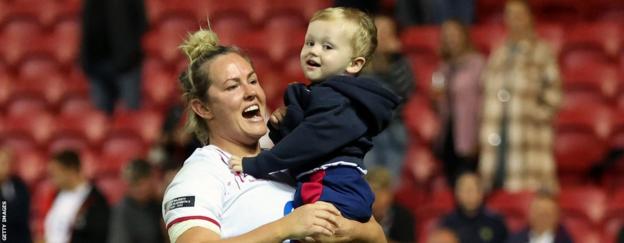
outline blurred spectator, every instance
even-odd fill
[[[624,243],[624,227],[622,228],[621,228],[619,232],[617,237],[617,241],[615,242],[620,243]]]
[[[363,74],[381,81],[383,86],[393,91],[403,99],[403,103],[395,110],[394,116],[387,128],[382,132],[373,138],[373,149],[368,152],[364,160],[368,167],[381,166],[389,169],[394,178],[398,178],[404,159],[408,142],[408,137],[403,120],[402,113],[403,105],[412,94],[415,88],[414,83],[414,76],[409,62],[401,53],[401,43],[399,39],[397,27],[393,19],[387,16],[380,15],[374,18],[375,23],[377,27],[378,46],[371,63],[368,64]]]
[[[165,117],[165,121],[162,128],[162,133],[158,142],[153,146],[149,156],[149,160],[160,166],[166,166],[167,163],[176,163],[181,164],[191,155],[196,148],[202,147],[201,143],[189,132],[185,129],[183,120],[185,113],[184,107],[178,103],[171,106],[167,111]]]
[[[0,148],[0,200],[2,203],[3,212],[6,212],[6,221],[3,225],[3,231],[7,238],[2,240],[2,242],[24,243],[28,243],[32,242],[29,223],[30,215],[30,196],[27,187],[23,181],[17,177],[11,175],[11,165],[14,159],[11,152],[6,148]]]
[[[528,242],[551,243],[573,243],[571,237],[565,228],[559,222],[559,209],[556,199],[550,194],[544,192],[540,192],[536,196],[531,204],[529,212],[529,224],[526,229],[511,237],[508,241],[508,243],[524,243]]]
[[[369,170],[366,176],[366,178],[372,189],[375,195],[375,200],[372,208],[374,217],[381,225],[390,243],[401,243],[414,242],[415,233],[414,235],[415,223],[414,218],[409,210],[395,203],[393,199],[392,181],[390,172],[383,168],[375,168]]]
[[[474,4],[475,0],[396,0],[396,15],[399,22],[402,26],[421,25],[438,25],[449,19],[457,19],[463,24],[468,25],[473,22],[475,9]]]
[[[475,171],[478,159],[478,138],[479,118],[482,99],[481,92],[482,87],[480,76],[485,63],[484,57],[474,49],[470,39],[469,31],[466,26],[455,20],[448,20],[441,26],[441,46],[440,53],[443,61],[440,67],[434,74],[432,87],[435,106],[443,125],[434,149],[437,155],[444,163],[445,172],[450,186],[454,185],[456,177],[464,171]]]
[[[448,229],[440,228],[442,229],[437,229],[430,233],[428,239],[427,243],[459,243],[459,240],[453,231]]]
[[[139,109],[141,88],[141,67],[142,59],[141,38],[147,29],[147,23],[144,4],[143,0],[84,0],[84,4],[82,19],[81,63],[84,71],[90,80],[91,90],[91,97],[98,108],[110,114],[114,111],[117,99],[121,98],[128,109]]]
[[[455,232],[462,243],[496,243],[505,242],[508,232],[503,218],[486,208],[483,202],[484,195],[478,175],[474,173],[464,173],[458,177],[455,189],[455,195],[457,206],[455,210],[443,218],[441,222],[442,227],[451,229]]]
[[[103,243],[107,242],[108,227],[109,219],[109,207],[106,199],[95,186],[89,183],[81,173],[81,164],[78,154],[73,151],[63,151],[54,155],[49,165],[49,175],[53,183],[59,190],[54,199],[51,207],[46,216],[44,226],[46,243]]]
[[[121,202],[114,208],[111,221],[108,242],[113,243],[140,243],[144,242],[157,243],[164,242],[164,237],[160,222],[161,221],[160,200],[156,198],[156,192],[154,176],[154,172],[151,166],[147,161],[141,160],[134,160],[123,170],[123,175],[128,184],[128,192]]]
[[[505,21],[509,33],[507,41],[491,55],[483,75],[484,87],[484,103],[481,130],[481,138],[480,169],[487,186],[497,188],[503,187],[508,190],[536,189],[543,188],[552,191],[557,189],[556,171],[553,155],[553,146],[552,121],[561,99],[560,80],[557,60],[546,43],[538,39],[534,30],[529,7],[525,1],[517,0],[508,0],[505,7]]]

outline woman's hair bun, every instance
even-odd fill
[[[189,34],[187,38],[179,48],[182,50],[192,63],[197,59],[203,54],[209,52],[218,48],[219,43],[218,36],[213,31],[201,29],[201,30]]]

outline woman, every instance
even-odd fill
[[[557,186],[555,164],[552,152],[552,120],[561,99],[560,78],[556,60],[547,44],[537,38],[532,23],[529,7],[525,1],[517,0],[508,0],[505,9],[505,19],[509,34],[506,42],[491,55],[484,73],[484,96],[483,117],[480,133],[481,152],[480,157],[480,171],[488,187],[503,187],[508,190],[533,190],[541,188],[555,190]]]
[[[187,160],[166,191],[163,202],[163,214],[171,241],[179,243],[194,242],[279,242],[289,239],[306,239],[324,237],[321,241],[331,240],[385,242],[381,228],[373,221],[363,225],[340,217],[338,210],[330,204],[321,202],[300,207],[291,213],[294,189],[290,186],[269,180],[257,179],[249,175],[231,173],[227,163],[231,156],[256,156],[260,151],[258,140],[267,132],[266,121],[266,98],[248,57],[235,48],[219,45],[216,35],[210,31],[200,30],[189,37],[181,47],[190,60],[189,68],[181,77],[184,98],[190,110],[187,124],[205,146],[196,150]]]
[[[480,75],[485,63],[484,57],[474,49],[470,39],[468,29],[456,20],[448,20],[443,23],[441,30],[441,55],[443,62],[433,77],[434,82],[432,86],[436,108],[443,125],[436,143],[435,148],[439,158],[444,162],[445,172],[449,185],[454,187],[456,177],[463,172],[476,170],[478,148],[478,131],[481,100],[481,82]]]

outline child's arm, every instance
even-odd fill
[[[245,157],[242,161],[242,171],[248,174],[258,177],[273,172],[289,168],[298,167],[306,163],[320,163],[322,159],[326,156],[365,134],[367,130],[367,126],[362,122],[350,105],[348,100],[342,97],[334,97],[321,95],[312,101],[304,119],[292,132],[285,137],[269,151],[262,151],[257,157]]]
[[[304,119],[304,114],[303,107],[307,106],[310,94],[308,89],[303,84],[297,83],[289,84],[289,85],[284,96],[284,101],[285,107],[278,108],[272,115],[268,124],[269,130],[269,136],[273,143],[276,144],[292,131]]]

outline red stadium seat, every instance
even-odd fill
[[[68,80],[68,76],[63,71],[59,64],[54,59],[43,56],[39,56],[26,59],[21,64],[18,71],[18,76],[21,84],[16,88],[18,93],[25,93],[39,95],[43,96],[50,105],[56,105],[61,101],[69,90],[66,80]]]
[[[423,205],[417,208],[417,214],[418,218],[425,220],[425,219],[438,218],[443,216],[452,211],[454,207],[454,194],[450,191],[442,191],[433,193],[429,196],[430,200]]]
[[[611,21],[617,23],[621,23],[624,19],[624,2],[619,1],[605,0],[596,0],[592,1],[588,1],[584,2],[585,6],[584,7],[586,18],[592,21]]]
[[[0,35],[0,50],[6,63],[12,66],[17,65],[19,61],[25,57],[30,52],[35,49],[40,47],[41,39],[45,36],[43,30],[36,20],[29,18],[18,18],[6,23]]]
[[[529,191],[514,192],[498,191],[488,199],[488,205],[493,209],[504,215],[508,226],[512,232],[515,232],[522,229],[522,227],[526,226],[529,208],[534,197],[534,193]]]
[[[21,116],[41,112],[45,112],[50,110],[50,106],[47,104],[46,100],[39,96],[36,96],[36,94],[21,94],[16,97],[15,93],[11,96],[11,100],[8,101],[6,111],[7,116]]]
[[[315,12],[321,9],[332,6],[329,1],[319,0],[296,1],[286,0],[263,0],[261,1],[257,1],[258,7],[263,9],[262,14],[263,18],[266,19],[270,18],[272,16],[277,16],[281,17],[286,16],[294,17],[299,19],[298,21],[302,20],[305,22],[311,18]]]
[[[57,117],[55,123],[56,123],[53,137],[63,137],[67,136],[72,137],[83,137],[91,145],[96,146],[100,144],[109,131],[110,123],[109,118],[102,112],[94,110],[90,110],[80,113],[64,113]]]
[[[245,0],[230,0],[226,1],[218,0],[209,0],[205,2],[207,7],[207,13],[203,16],[207,16],[211,19],[218,19],[224,16],[231,16],[236,15],[242,17],[248,17],[254,24],[261,23],[263,19],[263,15],[264,7],[258,5],[265,3],[261,1],[254,1],[254,4],[250,4],[250,2]]]
[[[100,175],[106,173],[102,173],[100,168],[101,160],[100,156],[96,149],[88,149],[80,150],[81,167],[82,173],[88,178],[92,180],[96,178]]]
[[[564,37],[565,34],[560,24],[556,24],[552,23],[548,24],[542,23],[538,23],[535,27],[539,37],[546,41],[550,46],[555,56],[558,56],[561,50],[565,38]]]
[[[440,42],[440,28],[437,26],[425,26],[421,27],[412,27],[405,29],[401,35],[401,40],[403,47],[403,51],[408,54],[415,53],[423,53],[432,55],[436,55],[439,48]]]
[[[618,90],[619,80],[617,68],[613,65],[599,64],[591,64],[563,70],[563,89],[568,99],[572,94],[576,97],[588,97],[584,100],[593,100],[596,102],[608,102],[615,99]]]
[[[590,168],[592,164],[602,159],[607,147],[609,135],[611,131],[612,116],[610,108],[598,103],[580,103],[576,104],[569,104],[569,107],[564,106],[557,116],[555,123],[555,141],[554,148],[559,172],[563,173],[582,174]]]
[[[232,44],[235,39],[250,32],[254,31],[254,25],[251,20],[248,16],[232,15],[225,15],[218,18],[210,18],[210,25],[213,31],[218,34],[220,42],[226,44]]]
[[[180,16],[186,16],[199,21],[203,21],[207,17],[206,10],[206,1],[198,0],[179,0],[175,1],[163,0],[157,0],[153,1],[146,1],[147,16],[151,23],[157,23],[165,19],[175,15]]]
[[[418,145],[414,143],[415,144],[410,145],[406,154],[404,164],[402,170],[402,176],[410,179],[408,180],[415,182],[416,184],[423,185],[429,183],[439,170],[438,165],[439,163],[428,147],[422,145]]]
[[[602,243],[599,231],[591,228],[586,225],[585,224],[570,220],[564,220],[564,225],[569,233],[570,233],[574,242],[583,243]]]
[[[43,179],[47,168],[46,166],[48,158],[47,158],[46,154],[36,150],[29,151],[23,151],[15,153],[15,157],[16,161],[12,164],[15,166],[15,170],[18,176],[31,188],[38,182]]]
[[[587,226],[593,229],[597,229],[601,227],[602,220],[604,219],[607,205],[607,198],[605,193],[601,188],[585,186],[581,187],[562,188],[559,198],[559,202],[562,212],[563,217],[565,222],[578,222]]]
[[[101,173],[109,175],[119,175],[122,167],[131,161],[130,160],[142,157],[146,154],[148,147],[140,136],[131,134],[123,133],[125,134],[110,134],[104,141],[101,147],[101,159],[100,166],[98,166]]]
[[[48,151],[52,153],[67,150],[81,151],[88,148],[90,146],[88,141],[86,137],[85,137],[80,134],[59,134],[52,137],[48,145]]]
[[[580,1],[576,0],[530,0],[529,3],[531,6],[532,11],[538,21],[550,22],[573,23],[581,20],[582,14],[580,7]]]
[[[564,44],[562,52],[562,60],[564,67],[576,67],[591,63],[607,63],[614,59],[620,49],[621,33],[620,35],[619,25],[614,23],[604,22],[605,23],[587,24],[579,24],[566,33],[566,41]]]
[[[505,2],[497,0],[480,0],[476,1],[477,7],[476,6],[477,14],[475,15],[477,18],[477,22],[483,24],[503,24],[503,13]]]
[[[4,120],[5,124],[0,138],[21,137],[30,139],[40,145],[45,144],[49,139],[53,129],[54,121],[53,117],[50,113],[42,111],[26,113],[17,116],[9,116]]]
[[[10,97],[13,92],[13,90],[15,79],[6,66],[2,63],[0,63],[0,110],[5,110],[3,109]]]
[[[485,25],[478,25],[471,29],[471,36],[476,48],[482,52],[488,54],[493,51],[498,47],[502,45],[505,40],[506,36],[506,30],[503,25],[490,24]]]
[[[137,135],[143,139],[143,142],[147,144],[155,142],[160,136],[162,128],[163,118],[162,114],[155,110],[142,110],[140,111],[122,112],[115,114],[113,121],[113,125],[111,128],[111,133],[118,134],[126,134]]]
[[[148,107],[163,109],[180,97],[178,88],[179,87],[178,74],[172,72],[170,68],[156,60],[151,59],[145,62],[143,67],[142,86],[142,92]]]
[[[108,176],[97,179],[95,184],[101,191],[107,199],[108,203],[111,205],[116,205],[123,197],[126,192],[127,184],[119,177],[112,177]]]
[[[288,32],[284,31],[277,31],[276,29],[272,29],[267,31],[268,36],[270,36],[272,41],[267,43],[267,48],[268,54],[272,62],[277,63],[282,63],[287,59],[297,57],[299,57],[300,52],[302,47],[305,40],[305,30],[293,30]]]
[[[85,96],[71,96],[63,100],[59,106],[59,114],[77,114],[89,112],[95,110],[94,106],[93,106],[89,97]]]
[[[197,27],[197,23],[193,18],[181,16],[172,16],[158,22],[157,26],[146,34],[143,44],[149,58],[150,57],[154,57],[162,60],[167,64],[173,65],[184,59],[184,58],[178,47],[187,36],[189,32],[194,31]]]
[[[51,49],[57,61],[65,66],[70,66],[74,64],[78,59],[80,44],[80,39],[81,33],[80,24],[78,20],[74,18],[67,18],[59,22],[53,27],[52,32],[50,37],[50,41],[55,48]]]
[[[426,144],[431,144],[437,135],[440,126],[436,114],[431,110],[431,106],[426,99],[418,97],[412,97],[405,106],[403,112],[405,119],[406,127],[411,136],[415,138],[419,141],[422,141]]]
[[[234,45],[240,48],[249,56],[252,61],[253,65],[255,69],[261,69],[265,70],[270,68],[274,69],[277,65],[272,61],[268,51],[267,46],[272,43],[266,38],[271,38],[263,31],[255,31],[239,37],[234,40]]]

